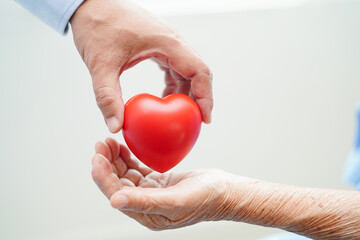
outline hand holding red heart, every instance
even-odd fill
[[[103,0],[87,0],[79,7],[71,19],[71,25],[75,44],[92,77],[94,91],[98,105],[111,132],[116,133],[120,131],[123,125],[124,104],[119,79],[121,74],[138,63],[146,59],[153,59],[165,73],[165,86],[164,95],[175,93],[182,93],[186,95],[191,95],[201,109],[202,119],[205,123],[210,123],[213,103],[212,92],[212,75],[209,69],[200,57],[175,30],[159,19],[130,1],[124,0],[107,1],[105,5]]]

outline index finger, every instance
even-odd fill
[[[97,154],[93,157],[92,162],[93,167],[92,171],[92,175],[93,179],[99,188],[104,194],[108,199],[116,192],[120,190],[123,186],[120,181],[118,177],[113,171],[111,167],[110,162],[104,156],[100,154]]]
[[[202,117],[204,123],[211,123],[211,114],[213,106],[212,81],[212,74],[210,70],[207,65],[203,62],[197,53],[188,46],[184,44],[181,44],[177,47],[171,49],[170,55],[168,61],[171,68],[185,79],[191,81],[191,89],[193,96],[201,111]]]

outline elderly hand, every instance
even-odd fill
[[[157,62],[161,69],[165,71],[165,79],[166,87],[164,91],[164,95],[177,92],[183,93],[194,98],[201,110],[203,121],[208,124],[211,120],[211,112],[213,104],[212,91],[212,74],[196,52],[169,26],[145,10],[126,0],[86,0],[78,9],[71,19],[71,23],[75,44],[92,77],[94,90],[98,106],[102,112],[110,132],[116,133],[122,128],[124,105],[119,80],[121,73],[142,61],[150,58]]]
[[[124,146],[118,144],[114,139],[107,139],[104,143],[100,142],[96,144],[96,154],[93,159],[93,166],[92,175],[94,180],[103,193],[110,199],[111,205],[142,224],[147,227],[155,230],[177,228],[193,224],[202,221],[221,220],[224,216],[226,204],[224,204],[228,195],[229,184],[232,182],[232,175],[219,170],[203,170],[183,172],[170,172],[163,174],[155,172],[148,168],[141,166],[137,160],[131,159],[129,150]]]
[[[234,175],[218,170],[203,170],[183,172],[170,172],[161,174],[142,166],[137,160],[131,159],[129,150],[112,139],[107,139],[104,144],[100,142],[96,144],[96,154],[93,158],[93,179],[104,194],[110,199],[111,205],[151,229],[158,230],[177,228],[194,224],[201,221],[208,221],[227,220],[245,222],[270,227],[274,227],[304,235],[314,239],[360,239],[360,193],[355,191],[347,191],[324,189],[304,188],[266,182]]]

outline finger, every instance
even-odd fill
[[[183,77],[172,69],[169,70],[172,79],[177,83],[176,86],[176,93],[181,93],[187,95],[191,94],[190,93],[191,85],[191,81],[188,80],[183,78]]]
[[[179,47],[171,49],[169,60],[169,64],[174,70],[176,72],[184,78],[191,81],[191,89],[194,96],[196,102],[201,110],[203,122],[207,123],[211,123],[211,113],[213,106],[212,83],[212,75],[209,69],[203,62],[200,58],[191,48],[184,44],[181,44]]]
[[[117,171],[117,174],[119,178],[122,178],[124,175],[128,170],[128,168],[126,164],[120,156],[118,157],[117,158],[113,160],[113,163]]]
[[[116,140],[115,140],[111,138],[107,138],[105,141],[106,145],[107,144],[109,151],[111,155],[111,160],[113,160],[117,158],[119,158],[120,152],[120,147]]]
[[[102,142],[97,142],[95,145],[95,151],[97,154],[101,154],[102,155],[107,159],[111,160],[112,158],[111,152],[110,149],[107,144],[106,144]]]
[[[177,88],[177,93],[181,93],[187,95],[191,97],[194,97],[189,95],[192,95],[190,94],[191,86],[191,82],[187,80],[182,80],[184,81],[180,81]]]
[[[177,86],[177,82],[171,75],[170,71],[169,70],[165,72],[165,88],[163,92],[163,97],[164,97],[176,92]]]
[[[174,192],[170,189],[154,188],[133,188],[125,187],[120,191],[116,192],[111,198],[110,200],[112,207],[116,208],[120,210],[125,210],[148,214],[161,214],[165,216],[170,215],[173,210],[179,206],[179,193]]]
[[[191,87],[193,96],[201,111],[204,124],[205,123],[210,123],[211,121],[211,114],[213,107],[212,81],[212,76],[205,72],[202,72],[197,74],[192,77]]]
[[[117,142],[117,141],[111,138],[107,138],[105,141],[111,153],[111,159],[109,159],[113,168],[115,173],[116,173],[119,178],[123,176],[127,171],[128,169],[126,165],[120,156],[120,146]]]
[[[161,55],[157,55],[157,56],[152,58],[152,60],[158,64],[159,68],[165,72],[165,88],[163,91],[162,97],[165,97],[176,92],[177,87],[178,83],[177,82],[172,76],[170,70],[171,72],[171,68],[168,65],[168,59]]]
[[[124,178],[129,180],[135,185],[133,186],[138,186],[139,183],[142,178],[144,178],[144,177],[141,173],[134,169],[129,169],[123,177]]]
[[[132,187],[136,187],[134,183],[130,180],[126,178],[122,178],[124,177],[120,178],[120,181],[123,186]]]
[[[153,172],[150,168],[143,166],[136,160],[131,158],[131,156],[130,152],[124,145],[120,145],[120,155],[123,160],[127,166],[128,168],[137,170],[139,172],[144,176],[145,176]]]
[[[92,162],[93,167],[92,170],[92,177],[95,182],[99,188],[109,200],[111,196],[115,193],[115,192],[120,190],[122,186],[119,179],[115,173],[112,170],[110,163],[104,156],[100,154],[97,154],[93,157]]]
[[[97,142],[95,146],[95,152],[102,155],[111,162],[112,160],[111,150],[110,150],[109,146],[105,143],[101,142]],[[115,166],[111,163],[112,170],[117,174],[117,170]]]
[[[167,60],[164,56],[160,55],[158,55],[151,58],[151,60],[152,60],[156,63],[158,64],[159,68],[165,72],[168,72],[169,70],[169,66],[167,64]]]
[[[98,105],[104,117],[106,123],[110,132],[115,133],[119,132],[123,125],[123,121],[124,103],[122,97],[122,95],[117,73],[105,73],[104,74],[105,70],[103,70],[99,73],[93,74],[93,86],[96,99]]]

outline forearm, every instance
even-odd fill
[[[232,185],[227,197],[225,210],[224,219],[228,220],[245,222],[259,225],[279,228],[316,239],[360,239],[360,192],[348,191],[302,188],[284,185],[269,183],[255,180],[251,182],[236,181]]]

